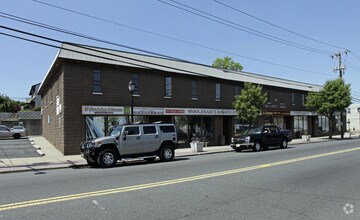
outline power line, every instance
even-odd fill
[[[348,52],[351,54],[355,57],[360,60],[360,57],[358,56],[354,53],[350,51]]]
[[[124,45],[104,40],[98,38],[68,30],[49,25],[32,20],[13,15],[6,13],[0,11],[0,17],[6,18],[12,20],[20,22],[39,27],[59,32],[75,36],[92,40],[108,44],[125,48],[132,50],[154,55],[164,57],[175,60],[177,60],[185,62],[191,62],[182,59],[176,58],[166,55],[149,51],[137,48]]]
[[[260,37],[276,42],[293,47],[316,53],[328,55],[332,54],[331,53],[331,52],[299,44],[286,40],[267,34],[247,27],[239,24],[219,17],[203,11],[192,7],[182,3],[172,0],[171,1],[183,6],[191,9],[194,10],[194,11],[189,10],[181,7],[162,0],[157,0],[162,3],[187,12],[195,15],[212,21],[244,32]],[[201,14],[194,12],[195,11],[197,11],[201,13],[203,14]],[[209,16],[201,15],[205,14]]]
[[[162,67],[167,69],[180,71],[185,72],[204,77],[211,78],[211,76],[206,75],[202,73],[187,70],[179,68],[171,67],[155,63],[128,57],[119,55],[114,53],[106,52],[102,50],[95,49],[95,47],[80,45],[81,44],[70,43],[64,42],[56,39],[43,36],[31,33],[0,25],[0,28],[23,34],[49,41],[52,41],[58,43],[66,43],[75,47],[95,52],[112,56],[118,57],[132,61],[136,61],[136,62],[149,64],[155,66]],[[148,69],[156,69],[156,68],[121,60],[111,58],[93,54],[79,51],[66,48],[34,40],[13,35],[2,32],[0,34],[22,40],[42,45],[73,52],[98,58],[106,59],[108,60],[115,61],[132,65]],[[299,83],[295,82],[288,81],[287,84],[292,85],[299,85]],[[261,76],[258,76],[255,74],[250,75],[254,78],[263,79]],[[268,78],[267,81],[279,82],[274,79]],[[218,76],[213,78],[219,78]],[[160,68],[159,70],[163,71]],[[206,66],[210,68],[210,66]]]
[[[333,47],[340,49],[346,50],[346,48],[345,48],[331,44],[315,39],[304,35],[291,30],[280,26],[265,20],[250,14],[239,9],[224,3],[217,0],[214,0],[214,3],[215,2],[226,7],[243,14],[255,19],[272,26],[285,31],[293,34],[321,44]]]
[[[94,37],[87,35],[82,34],[53,26],[32,20],[9,14],[8,13],[0,12],[0,17],[2,17],[20,22],[39,27],[44,28],[55,31],[68,34],[75,36],[84,38],[100,42],[125,48],[150,54],[151,54],[185,62],[193,63],[195,62],[188,61],[181,59],[162,54],[156,53],[149,51],[136,48],[120,44],[104,40]],[[210,47],[181,40],[183,43],[187,43],[196,46],[215,51],[243,58],[254,61],[268,64],[294,70],[312,73],[320,74],[329,76],[323,72],[314,71],[302,68],[285,65],[271,62],[249,57],[235,53]]]
[[[355,72],[360,73],[360,68],[354,65],[347,61],[344,61],[348,66],[350,68],[355,71]]]

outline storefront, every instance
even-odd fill
[[[175,123],[177,130],[179,142],[181,144],[187,144],[193,140],[200,140],[212,144],[217,144],[220,142],[226,143],[233,132],[225,132],[230,135],[223,135],[224,131],[232,127],[234,116],[237,115],[235,110],[229,109],[211,109],[189,108],[182,108],[134,107],[134,123],[151,123],[158,122]],[[82,106],[82,114],[85,119],[86,133],[86,139],[88,140],[109,135],[115,126],[129,123],[131,109],[127,106]]]

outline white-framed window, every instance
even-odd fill
[[[216,83],[215,88],[215,100],[217,101],[221,101],[221,84],[220,83]]]
[[[165,77],[165,89],[164,93],[165,97],[170,98],[172,95],[172,77]]]

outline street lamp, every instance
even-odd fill
[[[133,116],[133,110],[134,106],[133,101],[133,93],[135,89],[135,83],[131,80],[128,85],[128,88],[130,92],[131,96],[131,123],[135,122],[134,121]]]

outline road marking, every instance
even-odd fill
[[[105,208],[96,200],[91,201],[100,209],[103,210],[105,210]]]
[[[270,163],[258,165],[224,171],[200,175],[181,178],[163,181],[138,185],[123,187],[84,193],[74,194],[67,195],[26,201],[0,205],[0,211],[3,211],[29,207],[61,202],[74,200],[92,197],[123,193],[128,192],[145,189],[188,182],[216,177],[255,170],[266,168],[298,162],[313,159],[329,156],[360,150],[360,147],[320,154],[286,160]]]

